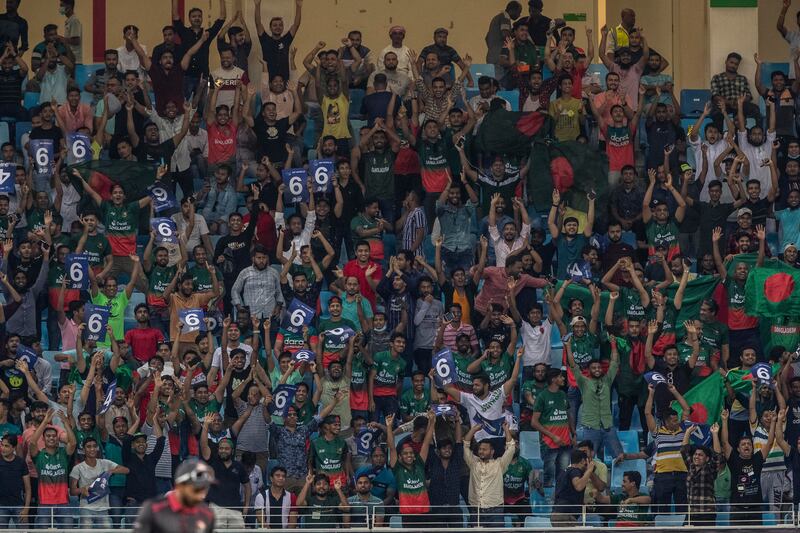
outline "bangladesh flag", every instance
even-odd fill
[[[724,399],[726,390],[722,376],[715,372],[710,375],[701,382],[687,392],[684,397],[691,410],[689,417],[690,422],[697,424],[701,424],[710,425],[719,421],[720,414],[724,406]],[[680,418],[683,412],[681,407],[677,401],[673,401],[671,406],[677,413]]]
[[[133,161],[117,160],[96,160],[73,166],[70,170],[76,169],[87,183],[105,200],[110,199],[111,187],[116,184],[120,184],[125,192],[127,201],[129,202],[140,199],[148,195],[148,187],[155,182],[156,169],[150,164]],[[82,212],[86,207],[91,205],[91,198],[84,194],[78,208],[78,212]],[[70,174],[72,183],[81,192],[82,186],[79,180]]]
[[[752,383],[753,377],[749,369],[745,370],[739,368],[735,368],[728,371],[727,375],[727,379],[732,388],[736,393],[740,393],[749,396],[752,390]],[[780,368],[780,364],[776,363],[772,365],[772,373],[775,377]]]
[[[748,277],[745,290],[746,299],[745,308],[748,315],[768,318],[791,316],[800,316],[800,270],[795,269],[778,260],[768,260],[763,266],[753,268]]]

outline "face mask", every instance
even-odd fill
[[[373,328],[373,331],[380,333],[382,333],[386,331],[387,329],[387,325],[385,325],[379,328]]]

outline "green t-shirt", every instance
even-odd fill
[[[202,422],[207,414],[219,413],[220,409],[220,404],[215,397],[211,397],[205,405],[201,404],[194,399],[189,402],[190,407],[197,418]]]
[[[394,197],[394,169],[395,154],[391,149],[387,148],[382,152],[375,150],[367,152],[362,155],[362,159],[364,167],[364,183],[366,190],[366,195],[378,198],[390,198]]]
[[[570,444],[570,438],[568,412],[568,405],[566,393],[562,389],[552,393],[549,389],[544,389],[537,396],[533,411],[540,413],[539,422],[545,429],[561,438],[565,445]],[[547,435],[542,435],[542,440],[549,448],[558,448],[559,446]]]
[[[421,398],[416,398],[412,387],[412,389],[405,390],[400,399],[399,406],[401,415],[413,417],[417,415],[425,414],[430,406],[430,394],[428,388],[424,389]]]
[[[350,383],[352,391],[358,391],[365,390],[366,386],[367,374],[370,368],[366,363],[362,354],[360,352],[353,355],[352,362],[351,382]]]
[[[663,245],[669,250],[677,246],[678,242],[679,229],[676,223],[671,218],[665,224],[660,224],[654,219],[647,223],[645,231],[648,244],[652,250],[659,245]]]
[[[471,354],[466,355],[462,355],[459,353],[454,353],[454,361],[456,368],[456,375],[457,379],[456,384],[459,389],[465,391],[472,391],[473,376],[467,369],[474,359]]]
[[[125,289],[122,289],[113,299],[109,299],[101,290],[92,299],[92,303],[96,305],[106,306],[110,306],[109,323],[112,327],[115,339],[120,340],[124,339],[124,322],[125,310],[129,302],[129,298]],[[107,335],[105,341],[96,343],[100,346],[106,347],[110,346],[110,340]]]
[[[210,273],[206,267],[194,266],[187,271],[192,276],[194,288],[194,291],[199,293],[210,292],[214,291]],[[215,266],[217,279],[222,281],[222,272]]]
[[[405,467],[398,459],[398,461],[392,471],[395,477],[400,510],[400,514],[419,513],[427,513],[430,507],[430,503],[425,482],[426,478],[425,466],[421,459],[417,456],[410,468]]]
[[[360,237],[356,232],[357,229],[367,230],[371,230],[378,227],[378,220],[365,217],[363,213],[360,213],[352,219],[350,226],[352,237],[354,243],[359,240],[365,240],[367,241],[381,239],[383,234],[381,234]]]
[[[492,362],[489,358],[485,359],[481,364],[481,369],[489,376],[490,382],[490,389],[493,390],[503,385],[511,376],[514,364],[514,358],[505,351],[496,362]]]
[[[701,347],[705,347],[713,351],[721,350],[722,346],[729,343],[729,331],[726,325],[718,321],[713,321],[715,322],[704,323],[700,335],[700,339]]]
[[[101,208],[103,219],[103,223],[106,229],[108,239],[111,245],[114,255],[119,256],[125,256],[136,253],[136,234],[138,230],[138,224],[140,213],[140,209],[138,201],[134,201],[120,206],[116,206],[111,202],[105,201],[101,203]]]
[[[524,382],[521,389],[521,407],[533,410],[538,394],[547,387],[537,383],[535,379],[531,379]],[[530,391],[532,398],[531,403],[528,403],[525,393]]]
[[[87,256],[90,267],[102,267],[104,264],[104,258],[109,255],[112,255],[112,249],[109,241],[106,235],[98,232],[96,235],[88,235],[85,245],[84,252]]]
[[[330,442],[323,437],[319,437],[311,442],[311,454],[315,468],[318,473],[323,473],[329,476],[337,474],[342,472],[344,468],[344,455],[347,449],[347,445],[343,439],[336,437]]]
[[[293,278],[296,274],[300,273],[305,275],[309,286],[316,281],[316,274],[311,266],[306,266],[302,265],[292,264],[289,271],[289,275]]]
[[[619,521],[639,523],[645,523],[651,520],[648,510],[649,506],[635,503],[624,504],[620,503],[628,497],[623,494],[613,494],[611,497],[611,503],[618,506],[617,519]]]
[[[525,493],[525,485],[529,481],[532,470],[531,464],[524,458],[520,456],[515,461],[508,465],[503,477],[504,493],[504,499],[507,504],[516,503],[520,497],[524,497]]]
[[[18,425],[11,423],[8,422],[0,424],[0,437],[7,435],[21,435],[22,431]]]
[[[26,212],[27,229],[32,232],[40,229],[44,228],[44,218],[45,210],[33,207]]]
[[[570,340],[573,357],[577,366],[583,369],[587,368],[591,362],[598,359],[597,351],[598,343],[598,339],[596,335],[591,333],[588,330],[580,337],[573,335]]]
[[[621,308],[621,314],[624,316],[641,320],[645,318],[645,309],[642,305],[640,294],[635,288],[625,287],[620,287],[620,292],[619,297]]]
[[[177,265],[163,267],[158,265],[154,265],[148,273],[148,291],[147,300],[149,305],[163,308],[168,305],[163,296],[166,289],[169,286],[177,271]]]
[[[395,394],[400,374],[405,370],[405,361],[399,356],[396,358],[392,357],[390,350],[375,354],[373,368],[376,373],[374,380],[374,385],[375,389],[372,393],[379,392],[377,389],[383,389],[382,393],[377,395],[391,396]]]

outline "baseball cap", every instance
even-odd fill
[[[794,248],[796,250],[798,249],[795,243],[787,243],[783,248],[783,252],[787,252],[785,251],[790,248]]]
[[[740,208],[737,212],[737,218],[742,216],[748,214],[752,216],[752,212],[750,208],[742,207],[744,208]]]
[[[181,463],[177,468],[175,474],[175,485],[188,483],[196,487],[205,488],[215,482],[214,470],[204,462],[196,459],[190,459]]]
[[[687,163],[682,163],[680,166],[680,171],[682,172],[686,172],[690,171],[694,172],[694,170],[692,166]]]
[[[446,28],[442,27],[440,27],[434,30],[434,35],[440,33],[449,34],[449,32]]]
[[[135,441],[142,438],[146,440],[147,439],[147,435],[144,433],[140,432],[136,432],[132,437],[131,441]]]
[[[579,323],[583,323],[586,324],[586,319],[582,316],[576,316],[572,318],[570,322],[570,326],[573,326]]]

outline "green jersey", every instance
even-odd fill
[[[430,508],[430,502],[426,485],[426,475],[425,466],[421,459],[417,456],[413,464],[409,467],[407,467],[399,461],[392,470],[395,476],[399,505],[400,514],[423,514],[429,512]]]
[[[524,382],[521,389],[522,401],[522,406],[532,410],[539,393],[547,387],[544,384],[540,385],[535,379],[531,379]],[[531,396],[531,400],[529,402],[526,397],[526,392],[529,392]]]
[[[657,223],[654,218],[646,225],[645,232],[649,249],[649,254],[654,257],[656,246],[663,245],[668,249],[668,258],[673,257],[679,250],[678,241],[679,229],[676,223],[671,218],[664,224]]]
[[[413,388],[412,388],[405,391],[402,395],[399,402],[400,412],[403,417],[409,417],[413,418],[417,415],[424,415],[427,411],[431,403],[429,390],[427,388],[423,390],[421,397],[417,398],[414,392]]]
[[[626,522],[642,524],[650,521],[650,516],[648,510],[648,505],[633,503],[629,503],[623,504],[622,502],[628,498],[626,494],[615,494],[611,496],[611,503],[618,506],[617,520],[621,522]]]
[[[645,309],[642,305],[640,294],[635,288],[624,287],[620,287],[620,294],[621,314],[626,317],[642,320],[645,318]]]
[[[514,358],[505,351],[497,361],[493,362],[488,358],[481,363],[481,369],[489,376],[490,382],[490,389],[493,390],[503,385],[511,376],[514,364]]]
[[[400,373],[404,371],[405,367],[405,361],[399,356],[394,358],[389,350],[375,354],[373,369],[376,372],[374,380],[374,387],[373,394],[377,396],[392,396],[396,395],[396,389],[398,384]]]
[[[33,232],[40,229],[44,229],[44,218],[45,210],[37,208],[32,208],[27,211],[26,216],[27,225],[28,231]]]
[[[525,487],[529,480],[532,471],[532,467],[528,460],[520,456],[515,461],[508,465],[503,477],[504,495],[504,500],[506,504],[513,504],[518,502],[521,498],[525,497]]]
[[[701,347],[705,347],[712,351],[721,351],[723,345],[729,344],[729,331],[726,325],[718,321],[713,321],[715,322],[704,323],[700,335],[700,339]]]
[[[539,423],[549,432],[559,437],[566,447],[571,443],[568,412],[568,405],[566,393],[562,390],[553,392],[548,389],[544,389],[537,396],[533,411],[540,413]],[[550,448],[558,448],[562,446],[553,441],[549,435],[542,435],[542,441]]]
[[[87,237],[83,252],[88,258],[89,266],[101,268],[104,266],[104,260],[106,256],[112,255],[112,249],[109,240],[104,234],[98,233],[94,235],[87,235]]]
[[[591,333],[587,330],[580,338],[574,335],[569,340],[571,346],[573,357],[577,366],[583,369],[587,368],[591,362],[598,359],[597,350],[599,344],[597,336]]]
[[[220,409],[220,405],[215,397],[211,397],[206,404],[201,404],[194,399],[189,402],[189,405],[196,417],[202,422],[208,414],[219,413]]]
[[[370,367],[366,363],[362,354],[359,352],[353,356],[352,362],[351,383],[351,391],[358,391],[365,390],[366,388],[367,373]]]
[[[194,291],[199,293],[212,292],[213,290],[213,285],[210,273],[207,268],[200,266],[195,266],[188,270],[188,272],[192,276],[194,288]],[[222,280],[222,273],[217,267],[213,267],[216,269],[216,275],[218,280]]]
[[[115,256],[127,256],[136,253],[136,236],[138,229],[138,224],[140,213],[140,209],[138,201],[134,201],[127,204],[116,206],[111,202],[105,201],[101,203],[101,208],[103,219],[103,223],[106,229],[108,239],[110,243]]]
[[[367,152],[362,155],[362,160],[364,167],[364,172],[363,177],[366,190],[366,195],[378,198],[390,198],[394,197],[394,169],[395,154],[391,149],[387,148],[382,152],[375,150]]]
[[[344,458],[347,451],[347,445],[343,439],[337,437],[329,441],[321,436],[311,442],[311,454],[315,470],[319,473],[323,473],[329,476],[335,475],[344,471]]]
[[[454,361],[456,368],[456,376],[457,378],[456,385],[460,390],[465,391],[472,392],[473,376],[467,369],[474,359],[471,354],[462,355],[461,353],[454,353]]]
[[[40,449],[38,454],[32,459],[38,474],[38,500],[39,504],[56,505],[67,505],[69,500],[69,483],[68,479],[69,469],[69,458],[64,447],[59,447],[52,455],[44,449]]]

